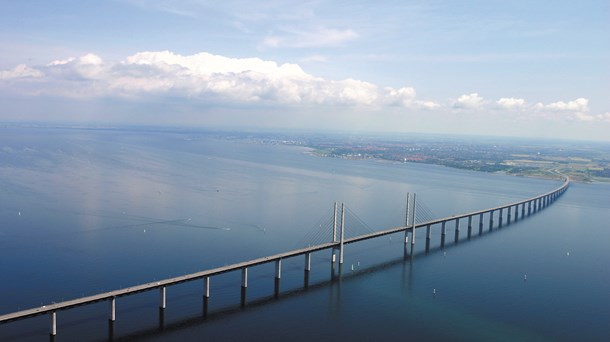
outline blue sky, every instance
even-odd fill
[[[2,1],[0,5],[0,121],[30,121],[146,124],[219,128],[337,130],[350,131],[411,132],[553,137],[610,141],[610,4],[605,1],[284,1],[118,0],[114,1]]]

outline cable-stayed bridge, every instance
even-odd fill
[[[48,314],[50,318],[50,334],[54,337],[57,333],[57,312],[81,306],[104,301],[109,302],[109,320],[112,324],[116,318],[116,302],[117,298],[153,290],[159,290],[159,309],[164,310],[167,304],[166,298],[167,288],[174,285],[197,280],[203,280],[203,295],[206,306],[210,297],[211,289],[211,278],[220,274],[237,271],[241,272],[241,295],[242,305],[246,300],[246,290],[248,286],[248,269],[261,264],[275,263],[276,291],[279,291],[279,281],[282,271],[282,260],[304,255],[304,271],[306,280],[311,269],[311,254],[328,249],[332,251],[331,263],[343,264],[345,245],[392,234],[404,233],[404,243],[414,245],[416,241],[415,236],[418,231],[426,230],[426,251],[429,247],[432,229],[441,226],[441,247],[445,242],[447,224],[455,224],[455,242],[459,239],[461,221],[466,223],[468,237],[472,234],[474,220],[478,225],[478,233],[482,234],[485,225],[489,230],[519,220],[536,213],[553,203],[568,189],[570,181],[567,176],[561,186],[549,192],[523,200],[477,211],[440,218],[434,218],[433,212],[425,205],[417,203],[415,193],[412,198],[408,193],[404,225],[380,231],[374,231],[345,205],[336,203],[329,213],[323,217],[305,237],[304,241],[308,242],[308,246],[285,252],[180,276],[138,285],[16,312],[0,315],[0,324],[6,323],[31,317]]]

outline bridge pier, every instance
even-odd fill
[[[442,223],[441,230],[441,234],[442,236],[446,235],[446,221],[443,221]]]
[[[492,230],[493,226],[493,218],[494,210],[491,210],[490,213],[489,228],[489,230]]]
[[[160,301],[159,308],[161,309],[165,309],[166,307],[166,287],[164,286],[160,288]]]
[[[280,279],[281,277],[281,269],[282,259],[277,259],[275,265],[275,277],[276,279]]]
[[[279,278],[275,278],[274,281],[274,298],[279,298],[280,289],[281,279]]]
[[[503,208],[500,208],[499,211],[499,227],[502,227],[503,223]]]
[[[484,214],[482,213],[480,213],[479,216],[479,235],[481,235],[483,230],[483,218]]]
[[[525,216],[525,203],[522,203],[521,206],[521,218],[524,218]]]
[[[304,268],[306,272],[309,272],[311,269],[311,255],[310,253],[306,253],[305,256],[305,263]]]
[[[242,274],[241,281],[241,287],[243,288],[247,288],[248,284],[248,271],[247,267],[242,268],[241,276]]]
[[[431,226],[429,223],[426,228],[426,236],[427,240],[430,240],[431,238]]]
[[[56,336],[57,332],[56,317],[56,312],[54,311],[50,313],[50,329],[49,331],[51,336]]]
[[[109,302],[109,307],[110,311],[109,316],[109,321],[114,322],[116,317],[115,312],[116,305],[115,304],[116,297],[112,297],[112,298]]]
[[[532,203],[531,201],[526,202],[528,203],[528,216],[531,215]]]
[[[205,276],[203,279],[203,291],[205,299],[210,297],[210,278],[209,276]]]
[[[507,224],[508,226],[511,222],[511,211],[512,207],[509,206],[507,209]]]
[[[469,239],[471,237],[472,227],[472,215],[471,215],[469,216],[468,217],[468,231],[467,235]]]

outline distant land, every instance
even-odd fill
[[[476,171],[504,173],[519,176],[550,178],[557,178],[557,172],[568,175],[575,181],[586,182],[610,182],[610,143],[602,142],[593,142],[532,139],[454,136],[441,136],[416,134],[377,136],[373,135],[309,134],[252,133],[236,133],[225,136],[234,139],[244,139],[254,143],[296,145],[311,148],[313,154],[318,156],[348,159],[370,159],[394,162],[407,162],[431,164]]]
[[[21,127],[50,129],[101,130],[123,131],[172,132],[188,135],[192,139],[205,136],[220,139],[243,141],[247,143],[300,146],[309,148],[315,156],[348,159],[366,159],[402,163],[410,162],[439,165],[466,170],[503,173],[519,176],[550,178],[557,178],[559,173],[569,175],[573,181],[588,182],[610,182],[610,142],[559,140],[481,136],[442,135],[411,133],[380,134],[366,133],[352,134],[344,133],[291,131],[273,132],[208,130],[200,128],[140,126],[106,126],[90,124],[62,125],[43,123],[0,123],[0,128]]]

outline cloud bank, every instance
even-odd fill
[[[108,62],[94,54],[52,61],[43,66],[28,66],[22,63],[11,69],[0,71],[0,90],[28,96],[47,95],[81,99],[100,98],[130,98],[141,100],[150,97],[170,97],[205,103],[256,104],[288,106],[299,105],[347,106],[376,110],[396,108],[413,111],[466,112],[488,112],[527,113],[550,119],[559,118],[581,121],[610,121],[610,113],[595,115],[589,113],[588,99],[583,98],[546,104],[540,103],[530,104],[523,98],[504,97],[494,101],[485,99],[477,93],[464,94],[453,100],[419,100],[414,87],[383,87],[366,81],[354,79],[330,80],[308,74],[298,64],[288,63],[281,64],[256,58],[232,58],[204,52],[186,56],[167,51],[137,53],[117,62]]]

